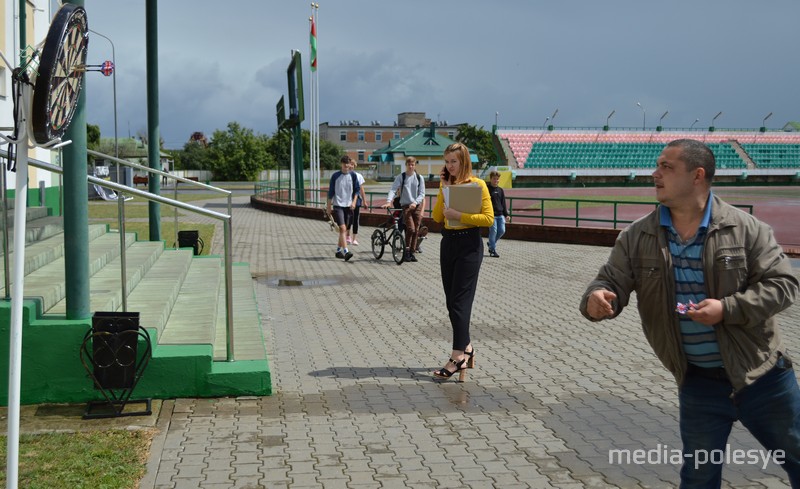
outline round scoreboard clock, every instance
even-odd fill
[[[34,141],[40,144],[44,144],[54,139],[62,137],[69,125],[76,110],[84,73],[88,46],[88,27],[86,11],[83,7],[65,3],[56,14],[49,29],[42,51],[33,93],[31,120]]]

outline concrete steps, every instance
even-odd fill
[[[137,241],[133,233],[125,233],[126,263],[127,312],[139,312],[140,325],[148,330],[153,348],[151,364],[137,389],[156,397],[247,395],[271,394],[271,379],[252,280],[247,263],[233,266],[234,361],[227,362],[227,348],[224,262],[220,256],[194,256],[191,249],[166,248],[164,242]],[[78,362],[77,349],[92,319],[67,321],[64,232],[49,235],[43,232],[34,234],[25,251],[25,298],[37,300],[36,313],[27,313],[23,329],[26,338],[23,344],[23,354],[35,358],[45,354],[51,359],[65,358],[69,362]],[[89,225],[89,267],[90,309],[92,313],[122,311],[120,238],[118,232],[109,232],[106,225]],[[71,369],[47,368],[43,365],[29,374],[32,391],[25,402],[74,402],[77,397],[97,395],[83,392],[86,375],[79,363]],[[51,233],[51,218],[44,215],[30,221],[28,229],[46,229]],[[48,351],[25,353],[25,347]],[[55,330],[65,336],[57,340],[52,338]],[[0,302],[0,308],[8,308],[10,301]],[[3,284],[0,280],[0,294],[5,294]],[[5,326],[0,312],[0,330]],[[58,328],[59,321],[64,323],[63,329]],[[9,257],[13,266],[13,251]],[[81,388],[69,388],[73,383]]]

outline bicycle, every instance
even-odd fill
[[[390,208],[386,210],[390,218],[381,227],[373,232],[371,239],[372,253],[377,260],[381,259],[384,253],[386,244],[391,245],[392,251],[392,257],[397,265],[401,265],[405,259],[405,239],[403,233],[400,228],[400,224],[402,219],[403,210],[399,208]]]

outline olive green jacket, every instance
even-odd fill
[[[703,263],[706,297],[720,299],[723,306],[723,320],[715,328],[723,364],[735,390],[740,390],[753,382],[772,368],[777,360],[779,352],[784,355],[782,341],[774,316],[792,305],[798,293],[798,279],[793,273],[790,261],[783,253],[768,225],[713,196],[711,218],[704,244]],[[587,312],[587,300],[592,291],[605,288],[618,295],[613,304],[615,318],[629,302],[631,292],[636,291],[639,312],[645,336],[663,365],[674,375],[679,386],[683,381],[688,365],[684,354],[678,316],[675,312],[675,289],[672,259],[665,231],[660,225],[658,209],[633,223],[618,236],[607,263],[603,265],[594,281],[589,284],[580,304],[581,313],[591,320]]]

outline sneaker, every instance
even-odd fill
[[[418,245],[415,251],[415,253],[421,253],[423,252],[421,247],[419,246]]]
[[[489,253],[489,256],[492,257],[499,258],[500,256],[495,250],[491,250]]]
[[[349,236],[346,237],[346,242],[347,244],[351,244],[352,242],[351,237]]]
[[[353,253],[349,251],[344,255],[344,260],[347,261],[348,261],[353,257]]]
[[[358,246],[359,244],[359,243],[355,238],[353,241],[352,239],[352,243],[354,246]]]
[[[415,256],[414,254],[408,254],[405,259],[405,261],[412,262],[416,262],[418,261]]]
[[[345,258],[345,254],[341,251],[337,251],[335,255],[335,257],[341,259]]]

